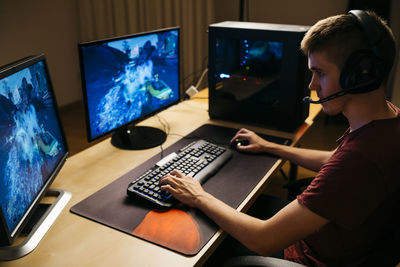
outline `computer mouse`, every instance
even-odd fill
[[[238,146],[245,146],[249,145],[249,141],[245,139],[236,139],[230,143],[230,147],[233,149],[237,149]]]

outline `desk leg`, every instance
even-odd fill
[[[290,167],[289,172],[288,183],[283,187],[286,188],[288,190],[287,195],[287,199],[290,200],[290,201],[295,199],[297,195],[299,195],[301,192],[299,187],[297,186],[296,185],[297,181],[298,165],[295,164],[290,162]]]
[[[295,164],[291,162],[290,161],[289,177],[289,183],[295,181],[297,179],[298,169],[298,165]],[[294,146],[296,147],[300,147],[300,144],[299,143]]]
[[[298,188],[295,186],[293,187],[295,184],[297,179],[298,169],[298,165],[291,162],[290,161],[288,182],[285,187],[288,191],[288,200],[292,200],[296,198],[296,196],[300,193],[299,188]],[[296,147],[299,147],[299,144],[297,144]]]
[[[289,182],[295,181],[297,178],[298,169],[298,165],[294,164],[295,163],[290,162],[289,178]]]

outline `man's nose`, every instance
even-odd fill
[[[319,88],[319,84],[318,79],[314,76],[316,75],[312,75],[312,77],[308,87],[309,87],[309,90],[313,91],[317,91]]]

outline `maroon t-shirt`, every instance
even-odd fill
[[[398,114],[396,118],[373,121],[352,132],[347,131],[338,141],[339,145],[336,151],[326,164],[322,166],[316,177],[309,186],[297,199],[300,203],[315,213],[328,219],[329,223],[315,233],[285,249],[285,258],[309,266],[356,266],[362,263],[382,238],[400,219],[400,110],[391,104],[396,109]]]

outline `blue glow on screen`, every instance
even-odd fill
[[[56,167],[60,159],[65,154],[66,149],[58,122],[51,94],[49,90],[47,77],[43,62],[40,61],[13,74],[0,80],[0,144],[1,148],[0,155],[0,205],[10,231],[13,231]]]
[[[104,41],[100,43],[85,45],[81,47],[81,52],[83,63],[85,86],[91,137],[93,139],[129,122],[165,107],[179,99],[179,66],[178,29],[125,38],[113,41]]]

